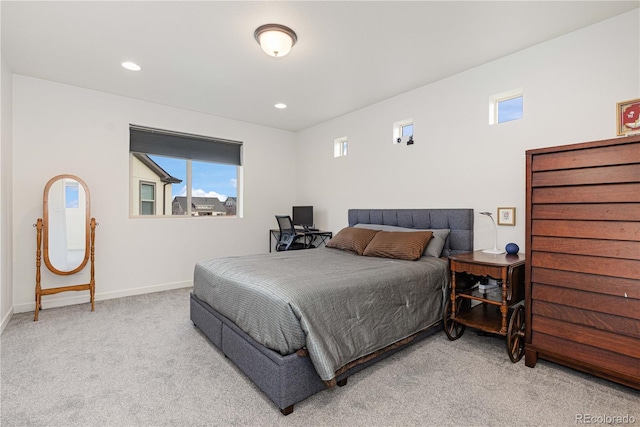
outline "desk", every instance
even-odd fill
[[[297,230],[299,234],[303,234],[305,236],[304,238],[307,244],[314,244],[316,248],[321,245],[325,245],[327,241],[332,238],[332,232],[320,230],[314,231]],[[279,237],[280,229],[269,229],[269,252],[272,252],[273,245],[272,240],[275,239],[277,243]]]

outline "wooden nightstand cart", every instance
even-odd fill
[[[503,254],[497,255],[477,251],[449,256],[451,275],[451,292],[444,311],[444,330],[450,340],[459,339],[467,326],[489,333],[506,336],[506,346],[509,357],[514,363],[520,360],[524,353],[525,331],[525,314],[522,302],[524,298],[524,275],[525,257],[521,254]],[[490,279],[498,283],[498,287],[488,288],[484,285]]]

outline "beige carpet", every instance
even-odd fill
[[[98,302],[93,314],[87,304],[41,311],[39,322],[32,322],[32,313],[14,315],[0,339],[1,371],[1,426],[84,426],[347,425],[504,426],[527,425],[570,426],[581,425],[576,417],[635,417],[635,425],[640,425],[640,392],[541,360],[534,369],[510,362],[505,349],[504,338],[478,335],[469,329],[460,340],[450,343],[442,332],[351,377],[347,386],[324,391],[296,405],[294,413],[286,417],[229,362],[189,321],[189,288],[172,291]]]

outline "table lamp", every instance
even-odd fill
[[[493,249],[486,249],[482,250],[482,252],[492,254],[504,254],[505,252],[506,251],[499,250],[497,247],[497,227],[491,213],[486,211],[484,212],[478,212],[482,215],[484,215],[488,216],[493,224],[494,228],[494,245]]]

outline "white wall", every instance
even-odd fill
[[[35,242],[34,222],[42,215],[42,190],[52,176],[66,172],[81,177],[91,190],[92,212],[100,224],[96,234],[96,269],[97,299],[103,299],[190,285],[195,260],[268,251],[267,230],[275,226],[273,214],[289,211],[293,204],[314,205],[316,225],[335,232],[345,226],[347,208],[467,207],[494,212],[499,205],[517,207],[517,227],[499,227],[499,246],[515,240],[524,250],[524,154],[526,149],[615,137],[615,102],[640,97],[640,52],[638,11],[634,11],[451,77],[295,134],[291,133],[13,74],[2,59],[0,183],[0,267],[2,319],[9,318],[12,304],[17,312],[34,310]],[[129,218],[129,194],[128,123],[244,141],[244,218]],[[525,87],[524,119],[495,126],[488,126],[488,96],[519,87]],[[391,144],[392,122],[413,117],[416,143],[412,146]],[[492,228],[485,217],[476,217],[476,248],[490,247],[493,242]],[[45,307],[87,301],[85,293],[69,292],[45,298]],[[43,269],[43,287],[85,283],[87,276],[57,277]],[[297,163],[296,195],[278,190],[290,187],[290,172],[273,165],[294,163],[295,159],[314,159]],[[349,156],[333,159],[333,139],[349,136]]]
[[[470,207],[477,212],[487,210],[496,214],[497,207],[516,207],[516,227],[498,226],[498,246],[503,248],[507,242],[516,242],[524,252],[525,220],[525,150],[615,137],[616,102],[640,97],[640,67],[639,14],[637,10],[530,48],[297,133],[297,158],[314,159],[313,168],[301,163],[297,171],[297,203],[315,205],[317,226],[336,232],[347,225],[347,209],[352,208],[441,208]],[[489,96],[520,87],[524,87],[524,119],[493,126],[488,125]],[[392,145],[392,122],[414,118],[415,145]],[[475,215],[475,247],[479,249],[493,246],[493,228],[488,218]],[[333,158],[333,140],[344,136],[349,137],[349,152],[347,157]]]
[[[12,75],[4,56],[0,55],[0,323],[0,333],[5,327],[13,312],[13,255],[12,248],[13,240],[11,203],[12,195]]]
[[[220,256],[268,252],[268,229],[275,227],[274,214],[290,210],[295,198],[295,194],[279,191],[289,185],[291,173],[273,165],[294,162],[295,137],[293,133],[273,129],[18,75],[13,75],[13,204],[14,262],[13,301],[16,312],[34,310],[35,256],[36,236],[33,224],[42,214],[43,187],[52,176],[65,173],[79,176],[89,187],[91,198],[91,213],[99,223],[96,232],[96,299],[103,299],[190,285],[195,261]],[[129,218],[129,123],[190,133],[243,141],[244,218]],[[88,272],[70,277],[53,275],[43,267],[42,284],[46,287],[88,283]],[[88,301],[88,292],[68,292],[43,298],[43,307]]]

